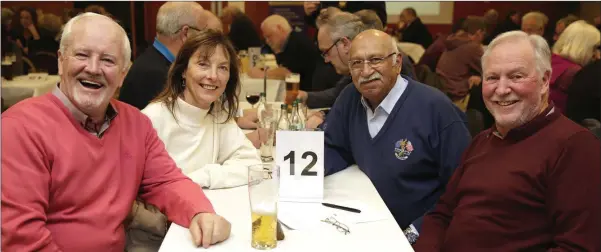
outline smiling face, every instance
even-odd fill
[[[217,101],[226,88],[230,75],[230,60],[223,46],[218,44],[211,53],[207,47],[200,47],[192,56],[189,60],[187,67],[182,76],[185,80],[184,100],[188,103],[197,107],[208,110],[213,102]]]
[[[61,78],[60,87],[62,91],[77,108],[92,118],[103,118],[110,100],[117,89],[121,86],[126,73],[123,53],[123,33],[119,28],[117,24],[105,17],[85,17],[73,24],[69,41],[64,41],[66,45],[64,53],[58,52],[59,74]]]
[[[391,37],[383,32],[374,30],[368,30],[360,34],[353,40],[350,52],[350,70],[353,82],[358,91],[368,100],[373,109],[377,107],[381,101],[385,98],[396,82],[400,69],[401,61],[400,54],[393,54],[392,41]],[[365,62],[378,62],[375,64],[369,64]],[[362,62],[357,64],[351,62]],[[393,57],[397,57],[396,61]]]
[[[496,46],[485,59],[483,63],[483,81],[482,92],[485,104],[488,109],[494,117],[497,128],[504,136],[511,129],[515,128],[524,124],[531,120],[547,107],[546,97],[549,87],[549,81],[550,73],[547,72],[541,76],[536,69],[536,60],[533,49],[528,41],[520,40],[522,41],[508,41]]]

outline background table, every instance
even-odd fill
[[[13,77],[13,80],[2,80],[2,92],[1,94],[6,106],[11,106],[22,100],[26,99],[26,98],[39,96],[52,91],[54,87],[60,80],[60,76],[56,75],[38,74],[29,74],[31,75]]]
[[[240,79],[241,83],[240,101],[246,101],[246,93],[249,92],[259,93],[264,91],[264,79],[251,78],[244,74],[242,74]],[[284,80],[267,79],[267,91],[266,98],[268,102],[273,102],[277,101],[279,102],[284,101],[286,89]]]
[[[286,239],[278,242],[277,248],[270,251],[313,252],[352,251],[413,251],[400,228],[367,176],[354,165],[342,171],[325,178],[324,193],[324,201],[331,202],[350,200],[358,200],[386,213],[384,220],[349,225],[351,233],[347,235],[340,233],[332,226],[309,230],[291,230],[284,228]],[[211,246],[208,251],[234,251],[238,252],[257,251],[250,246],[251,234],[251,220],[247,186],[237,187],[237,188],[214,190],[205,190],[205,194],[211,201],[216,211],[232,223],[232,230],[230,238],[222,243]],[[176,251],[180,252],[207,251],[202,248],[195,248],[188,229],[173,223],[170,228],[158,252],[165,252]]]

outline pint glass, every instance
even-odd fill
[[[299,92],[300,80],[300,75],[295,73],[292,73],[285,78],[286,86],[286,94],[285,103],[288,105],[292,105],[293,101],[297,98]]]
[[[279,166],[272,164],[263,163],[263,164],[252,165],[248,167],[249,181],[248,185],[250,205],[251,209],[252,232],[251,247],[263,250],[275,248],[277,244],[277,207],[279,187]]]

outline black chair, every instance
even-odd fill
[[[49,52],[41,51],[35,53],[31,60],[36,67],[38,71],[42,69],[48,71],[48,74],[53,75],[57,75],[58,73],[57,55],[55,53]]]

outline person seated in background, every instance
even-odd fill
[[[577,72],[584,66],[594,60],[595,52],[598,49],[601,42],[601,33],[594,27],[583,20],[579,20],[569,25],[562,33],[552,49],[553,54],[551,60],[552,74],[550,80],[550,99],[554,104],[557,111],[564,114],[566,107],[566,102],[570,85],[573,83],[573,79]]]
[[[442,54],[438,62],[436,69],[436,73],[442,78],[443,86],[443,90],[449,97],[461,110],[465,112],[469,98],[469,91],[473,85],[478,85],[481,81],[481,57],[483,53],[482,42],[486,34],[486,24],[481,17],[476,17],[470,16],[463,23],[463,29],[448,38],[445,42],[446,49]]]
[[[491,41],[490,36],[494,34],[491,33],[496,29],[498,23],[499,15],[498,11],[495,9],[489,9],[484,13],[483,18],[483,19],[486,24],[486,30],[487,32],[484,40],[490,39]]]
[[[422,22],[418,16],[414,8],[406,8],[401,12],[400,16],[400,20],[398,28],[400,35],[399,41],[413,43],[421,45],[424,49],[429,47],[433,42],[432,36],[426,26]]]
[[[165,85],[169,68],[186,39],[204,27],[215,29],[219,27],[208,27],[206,15],[201,5],[194,2],[167,2],[159,8],[156,19],[156,27],[157,33],[153,44],[137,57],[130,68],[120,92],[119,100],[136,107],[141,110],[147,106],[151,100],[157,96],[163,89]]]
[[[222,16],[220,17],[223,25],[227,27],[227,35],[237,51],[244,50],[248,50],[249,47],[261,47],[261,42],[259,34],[250,18],[236,6],[229,5],[222,10]]]
[[[355,36],[366,29],[360,18],[357,16],[347,12],[340,12],[334,16],[330,17],[324,24],[320,25],[318,32],[318,46],[325,64],[331,64],[339,75],[343,76],[332,88],[322,91],[313,92],[299,91],[298,97],[306,104],[308,108],[322,108],[331,107],[334,103],[339,94],[348,84],[352,83],[348,66],[348,55],[351,43]],[[316,124],[310,123],[306,124],[308,128],[315,128],[322,122],[324,114],[320,113],[313,114],[317,116],[320,121]],[[308,119],[312,121],[310,116]]]
[[[188,38],[182,47],[169,72],[166,87],[142,112],[149,118],[168,152],[185,175],[204,188],[214,189],[234,187],[247,184],[248,179],[247,166],[262,162],[257,151],[234,121],[238,100],[236,90],[240,84],[239,71],[235,49],[225,35],[218,31],[204,30]],[[152,234],[147,230],[153,230],[152,225],[148,227],[139,227],[130,231],[132,239],[145,236],[159,237],[163,238],[165,234],[161,232]],[[166,220],[162,213],[156,211],[153,219]],[[162,239],[149,240],[158,250]],[[132,242],[133,247],[140,242]],[[165,222],[158,225],[165,226]]]
[[[316,92],[326,90],[334,87],[335,85],[343,76],[337,73],[334,67],[330,64],[326,63],[320,57],[316,62],[315,70],[313,74],[312,81],[312,87],[311,92]],[[341,10],[335,7],[328,7],[319,11],[322,11],[315,22],[317,29],[326,23],[332,17],[337,14],[342,12]]]
[[[337,82],[334,87],[323,91],[315,92],[311,92],[299,91],[298,98],[305,102],[309,108],[326,108],[332,106],[340,93],[347,85],[352,83],[348,66],[350,47],[352,40],[356,35],[365,30],[370,29],[384,30],[382,23],[374,11],[368,10],[363,10],[354,15],[344,11],[342,17],[331,17],[327,23],[323,24],[324,30],[318,33],[318,37],[319,47],[325,62],[334,66],[338,74],[345,76]],[[401,72],[411,78],[416,78],[407,55],[403,55],[403,66]],[[319,122],[324,119],[322,114],[317,113],[316,116],[320,116]],[[309,123],[310,128],[317,127],[317,124]],[[312,119],[311,122],[318,122]]]
[[[553,37],[553,42],[555,43],[559,38],[559,37],[566,28],[572,23],[579,20],[580,19],[576,16],[571,14],[561,19],[556,22],[555,33]]]
[[[43,51],[56,52],[58,49],[58,45],[54,39],[54,37],[50,32],[45,29],[41,29],[38,25],[38,15],[34,8],[22,7],[18,12],[20,22],[15,27],[11,36],[23,53],[23,55],[29,57],[33,56],[38,52]]]
[[[449,36],[453,36],[461,31],[462,33],[465,32],[462,27],[465,20],[465,18],[459,18],[453,25],[451,29],[451,34],[445,35],[441,35],[427,48],[422,56],[416,66],[424,65],[428,67],[430,71],[436,71],[436,67],[440,58],[442,54],[446,49],[445,41],[449,40]]]
[[[348,64],[353,83],[343,90],[330,111],[324,124],[325,136],[324,162],[326,175],[330,175],[356,164],[370,179],[400,227],[404,230],[420,229],[421,217],[432,208],[444,190],[446,184],[460,160],[460,156],[468,145],[471,137],[467,127],[465,116],[442,92],[400,74],[402,60],[394,39],[384,32],[372,29],[363,32],[356,36],[352,42]]]
[[[601,168],[600,142],[586,129],[565,118],[548,100],[551,71],[551,52],[544,38],[519,31],[503,33],[492,41],[483,56],[483,94],[487,107],[495,117],[495,125],[475,137],[463,155],[462,160],[433,211],[424,218],[421,234],[415,246],[416,251],[601,251],[599,236],[601,228]]]
[[[294,31],[288,21],[283,17],[279,15],[271,15],[264,20],[261,24],[261,30],[267,44],[275,55],[277,63],[279,67],[266,70],[267,78],[278,79],[283,79],[291,73],[295,73],[300,74],[300,89],[305,90],[312,90],[312,80],[315,69],[316,63],[319,58],[319,53],[316,47],[306,35],[298,31]],[[254,78],[263,78],[266,72],[256,67],[250,69],[248,75]]]
[[[548,17],[544,14],[540,12],[536,11],[534,12],[529,12],[522,17],[521,30],[525,32],[530,35],[531,34],[539,35],[540,36],[544,36],[545,28],[548,21]]]
[[[585,66],[574,76],[572,83],[568,88],[565,115],[576,123],[581,124],[584,119],[595,119],[601,122],[601,60],[596,60],[596,61]]]
[[[516,30],[520,30],[521,28],[521,13],[517,11],[513,10],[510,10],[504,21],[503,21],[499,24],[496,26],[494,31],[489,31],[487,32],[492,32],[491,35],[486,38],[483,42],[484,45],[488,45],[492,40],[493,39],[500,34],[510,31]]]
[[[92,13],[85,13],[70,20],[66,25],[61,37],[58,63],[61,80],[52,93],[25,100],[13,106],[2,114],[2,145],[11,147],[2,149],[2,226],[2,249],[8,251],[125,251],[124,221],[132,210],[132,203],[137,196],[166,213],[169,220],[190,229],[193,242],[206,248],[229,237],[231,226],[227,220],[216,214],[210,202],[203,193],[202,188],[184,175],[167,152],[148,118],[135,108],[111,98],[124,79],[131,52],[126,33],[118,24],[108,17]]]
[[[376,12],[380,20],[385,24],[387,23],[386,2],[384,1],[316,1],[305,1],[303,5],[305,13],[304,19],[306,24],[310,27],[314,27],[318,28],[318,17],[322,14],[325,9],[331,8],[335,8],[342,11],[350,13],[355,13],[361,10],[372,10]],[[315,41],[317,41],[317,34],[315,34]]]

